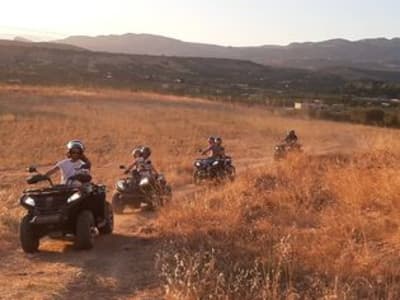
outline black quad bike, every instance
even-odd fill
[[[22,248],[25,252],[30,253],[36,252],[39,247],[39,243],[41,238],[48,235],[53,238],[65,238],[69,236],[74,236],[74,244],[77,249],[89,249],[93,247],[94,243],[94,238],[96,234],[111,234],[113,230],[113,213],[111,205],[106,200],[106,190],[105,186],[91,183],[91,176],[88,174],[81,174],[70,177],[67,183],[78,181],[83,184],[79,187],[74,187],[69,184],[61,185],[54,185],[49,177],[38,173],[35,167],[29,167],[29,173],[36,173],[27,179],[28,184],[33,185],[47,180],[51,186],[40,188],[24,190],[20,200],[21,205],[27,209],[27,214],[22,218],[20,226],[20,239]]]
[[[303,152],[302,147],[302,145],[297,143],[292,145],[283,144],[279,144],[275,146],[274,151],[274,160],[277,161],[284,159],[286,159],[288,155],[289,155],[292,153],[301,153]]]
[[[122,214],[125,207],[140,208],[144,203],[148,209],[154,209],[163,206],[172,199],[172,191],[171,187],[167,182],[163,174],[158,174],[157,176],[153,176],[150,172],[140,174],[136,171],[132,171],[128,176],[117,181],[113,195],[112,200],[113,209],[116,214]],[[125,166],[120,166],[121,169],[125,169]]]
[[[205,158],[200,158],[195,160],[194,164],[194,168],[193,179],[195,184],[199,184],[203,181],[208,180],[214,180],[218,182],[227,179],[231,181],[234,181],[236,174],[236,170],[232,163],[232,158],[228,156],[226,157],[217,159]]]

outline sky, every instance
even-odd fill
[[[19,35],[45,40],[58,39],[72,35],[99,35],[133,33],[149,33],[171,37],[186,41],[235,46],[252,46],[270,44],[286,45],[292,42],[319,41],[335,38],[344,38],[352,40],[380,37],[400,37],[400,1],[396,0],[255,0],[195,0],[70,0],[66,1],[48,0],[3,0],[0,16],[0,37]]]

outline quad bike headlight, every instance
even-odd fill
[[[201,165],[201,164],[198,160],[195,164],[196,167],[200,167]]]
[[[149,184],[150,183],[149,178],[146,177],[142,179],[141,180],[139,184],[140,186],[144,186]]]
[[[24,199],[23,200],[24,204],[28,205],[29,206],[34,207],[35,205],[35,200],[31,197],[29,196]]]
[[[126,186],[126,185],[124,181],[118,181],[116,185],[117,185],[117,189],[122,190],[120,191],[125,190]]]
[[[78,192],[77,192],[73,194],[67,199],[67,203],[71,203],[80,199],[81,198],[81,194]]]
[[[214,161],[212,164],[212,166],[215,166],[219,164],[219,161]]]

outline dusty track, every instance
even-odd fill
[[[98,237],[94,249],[90,251],[74,251],[71,242],[48,240],[42,241],[39,253],[31,255],[24,254],[19,248],[0,258],[0,299],[144,299],[163,299],[163,290],[154,267],[157,253],[161,245],[154,225],[157,219],[157,212],[127,212],[126,214],[116,216],[114,235]],[[263,167],[261,166],[271,167],[271,157],[260,159],[245,159],[235,162],[240,175],[246,168]],[[182,201],[190,195],[199,191],[199,187],[189,184],[174,190],[174,201]],[[332,145],[313,152],[323,153],[338,149],[338,145]],[[9,173],[10,178],[23,175],[19,172],[10,172]]]

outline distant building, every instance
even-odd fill
[[[294,105],[294,109],[297,110],[323,110],[329,107],[325,104],[318,100],[319,101],[307,102],[295,102]]]
[[[184,83],[184,80],[180,78],[177,78],[177,80],[176,78],[174,82],[179,84]]]
[[[22,80],[18,79],[9,79],[8,78],[7,83],[14,84],[21,84],[22,82]]]
[[[398,103],[400,103],[400,99],[394,98],[389,101],[392,103],[400,104]]]
[[[297,102],[295,102],[294,105],[294,109],[297,110],[302,110],[303,108],[303,103]]]

